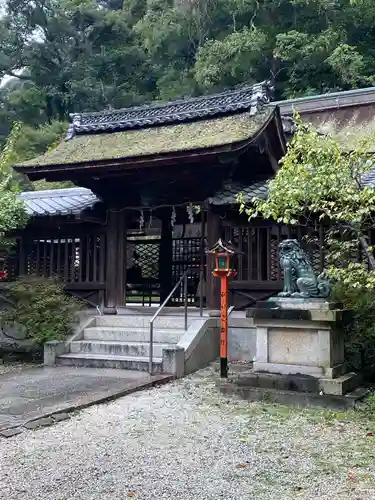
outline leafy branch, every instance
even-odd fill
[[[267,200],[254,199],[250,205],[243,203],[243,198],[239,194],[240,210],[248,215],[249,219],[260,216],[280,223],[292,225],[310,225],[319,221],[325,226],[325,244],[327,268],[325,272],[333,278],[356,288],[363,286],[370,288],[375,287],[375,260],[368,236],[375,223],[375,190],[371,184],[369,175],[375,167],[374,161],[369,153],[370,137],[361,142],[356,150],[346,152],[337,141],[329,136],[322,136],[315,129],[306,127],[296,115],[297,131],[289,146],[281,166],[274,179],[270,181]]]

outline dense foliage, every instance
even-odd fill
[[[359,290],[346,286],[341,283],[337,283],[333,291],[333,298],[342,302],[344,307],[347,311],[344,322],[341,326],[345,342],[345,357],[350,369],[354,371],[360,371],[367,380],[375,381],[375,325],[374,321],[375,299],[375,291],[363,289]]]
[[[45,147],[45,137],[60,126],[53,123],[66,121],[69,113],[130,105],[156,99],[164,100],[186,95],[193,95],[238,84],[259,81],[274,76],[276,81],[276,99],[371,85],[375,74],[375,31],[375,4],[369,0],[192,0],[36,0],[8,0],[4,16],[0,21],[0,77],[8,76],[0,88],[0,143],[9,133],[14,122],[21,121],[34,130],[23,142],[30,140],[29,157]]]
[[[314,129],[308,128],[299,121],[297,131],[288,146],[288,150],[274,179],[269,182],[269,194],[267,200],[256,199],[248,208],[242,202],[241,210],[246,212],[250,218],[260,215],[265,218],[292,225],[308,225],[320,220],[326,227],[325,234],[326,274],[335,281],[354,289],[375,289],[375,261],[368,237],[370,230],[375,226],[375,191],[372,186],[366,184],[366,176],[374,167],[374,160],[366,153],[367,141],[359,145],[358,149],[350,152],[344,151],[338,142],[330,136],[322,136]]]
[[[3,310],[0,315],[2,323],[6,326],[19,331],[21,328],[25,333],[25,338],[30,340],[37,347],[50,340],[64,340],[71,331],[76,319],[76,314],[82,306],[78,300],[65,294],[62,284],[55,280],[51,279],[29,276],[20,278],[9,285],[6,292],[7,300],[13,305]]]
[[[20,135],[20,127],[17,123],[13,128],[12,132],[6,141],[0,153],[0,251],[6,249],[11,242],[4,236],[9,232],[25,225],[27,221],[27,217],[24,206],[23,201],[16,197],[19,191],[20,183],[18,178],[13,173],[10,166],[14,158],[14,143]]]
[[[250,205],[245,206],[240,193],[241,209],[251,218],[259,216],[282,223],[293,225],[301,225],[312,228],[318,220],[324,225],[324,241],[311,239],[306,243],[318,245],[323,243],[325,258],[325,274],[333,281],[334,289],[333,299],[342,301],[345,309],[351,310],[341,326],[345,335],[346,359],[352,369],[361,371],[368,377],[375,380],[375,326],[374,319],[375,297],[375,260],[368,236],[375,224],[375,189],[366,183],[367,174],[374,169],[374,158],[367,154],[368,141],[364,141],[354,152],[344,151],[338,142],[330,136],[319,135],[315,130],[298,121],[297,131],[289,145],[287,153],[275,177],[269,184],[269,194],[267,200],[254,199]]]

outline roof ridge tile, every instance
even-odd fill
[[[181,99],[164,103],[155,103],[127,108],[75,114],[70,115],[71,121],[66,140],[72,139],[75,135],[86,134],[92,134],[104,132],[114,132],[139,128],[144,128],[157,125],[165,125],[202,119],[215,116],[249,110],[251,115],[256,114],[262,106],[270,102],[273,89],[271,81],[265,81],[252,85],[246,85],[219,93]]]

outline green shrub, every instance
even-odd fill
[[[67,295],[64,291],[63,286],[59,281],[52,279],[27,276],[9,284],[6,293],[7,298],[12,305],[1,312],[0,317],[3,325],[16,329],[20,329],[24,331],[27,339],[31,340],[36,347],[50,340],[63,340],[70,334],[76,318],[76,314],[81,307],[80,301]]]
[[[344,307],[350,313],[346,315],[343,327],[345,338],[345,346],[346,360],[352,369],[363,372],[366,377],[372,379],[375,377],[375,290],[355,289],[338,284],[334,287],[333,294],[333,298],[343,303]]]

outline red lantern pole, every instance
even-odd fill
[[[228,378],[228,275],[221,275],[221,319],[220,342],[220,374],[221,378]]]
[[[226,243],[219,239],[217,243],[210,249],[205,252],[215,256],[215,266],[212,272],[213,276],[220,277],[221,281],[221,302],[220,347],[220,374],[221,378],[228,378],[228,283],[229,277],[232,277],[236,275],[236,271],[232,268],[232,258],[235,253],[238,253],[234,246],[230,243]]]

